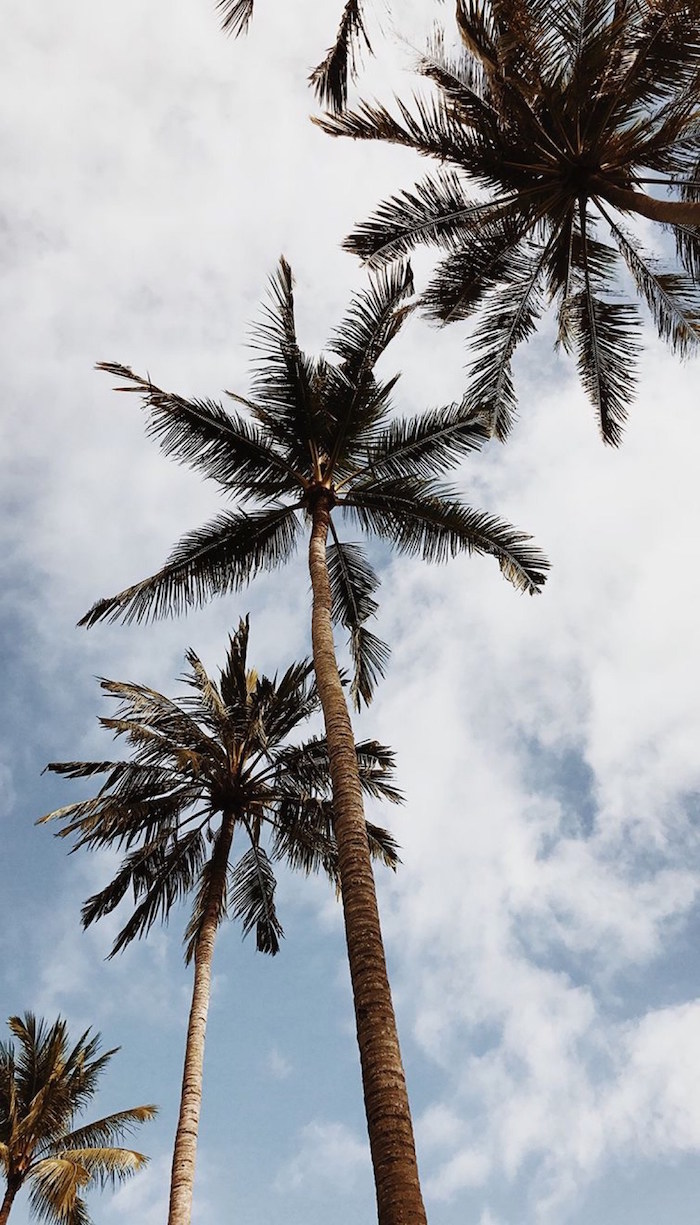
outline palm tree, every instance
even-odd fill
[[[438,35],[418,63],[419,72],[433,84],[430,97],[415,98],[413,110],[399,102],[399,119],[382,106],[362,104],[356,112],[317,120],[327,133],[402,144],[441,161],[441,171],[386,202],[348,237],[344,246],[375,266],[396,258],[427,241],[447,249],[423,297],[427,315],[443,323],[482,311],[472,340],[476,351],[467,402],[486,411],[499,438],[508,436],[516,405],[511,373],[512,353],[532,332],[547,301],[556,301],[559,343],[575,354],[582,383],[595,407],[604,441],[618,444],[634,382],[634,360],[640,316],[620,287],[620,277],[630,278],[647,305],[661,336],[682,356],[697,350],[700,328],[700,0],[456,0],[463,52],[451,56]],[[667,272],[646,250],[619,214],[644,217],[674,231],[679,268]]]
[[[161,389],[124,366],[101,362],[99,368],[119,377],[123,389],[140,393],[150,429],[167,454],[215,480],[237,505],[182,539],[158,573],[93,606],[80,623],[88,626],[103,618],[132,621],[179,612],[210,597],[236,590],[259,572],[279,565],[293,556],[304,524],[308,533],[308,557],[311,580],[313,660],[327,737],[344,917],[380,1225],[424,1222],[410,1113],[383,948],[352,727],[336,658],[332,623],[348,628],[354,665],[353,695],[356,705],[368,700],[386,661],[387,647],[365,628],[377,606],[373,597],[378,581],[362,545],[340,540],[335,520],[339,513],[403,553],[434,561],[473,551],[492,554],[515,587],[533,593],[543,585],[547,563],[528,537],[489,514],[472,510],[438,478],[465,454],[479,448],[489,435],[480,415],[456,404],[410,419],[390,419],[390,394],[396,380],[380,381],[373,371],[379,358],[408,315],[412,282],[409,267],[396,267],[377,276],[366,291],[357,295],[329,345],[337,361],[305,356],[296,340],[291,268],[283,259],[272,282],[271,301],[253,336],[258,356],[251,399],[227,393],[248,411],[232,413],[210,400],[189,400]]]
[[[17,1042],[0,1043],[0,1168],[6,1177],[6,1190],[0,1208],[0,1225],[6,1224],[16,1195],[26,1183],[30,1188],[30,1207],[35,1217],[59,1225],[91,1225],[82,1193],[92,1187],[122,1181],[143,1167],[148,1159],[139,1152],[115,1146],[113,1142],[156,1115],[157,1108],[150,1104],[114,1113],[94,1122],[75,1126],[76,1119],[94,1096],[101,1073],[118,1048],[99,1054],[100,1036],[87,1030],[71,1048],[66,1022],[59,1017],[51,1026],[28,1011],[23,1017],[12,1016],[7,1023]]]
[[[310,77],[310,81],[320,102],[334,111],[342,111],[347,103],[348,78],[355,79],[359,61],[363,48],[371,54],[372,50],[366,29],[361,0],[346,0],[334,42],[321,63],[315,68]],[[222,28],[236,37],[246,32],[254,11],[254,0],[217,0],[217,7],[222,16]]]
[[[165,922],[178,899],[195,895],[186,935],[186,961],[194,961],[194,980],[171,1179],[169,1225],[190,1225],[213,951],[217,930],[225,915],[241,921],[244,935],[255,929],[258,950],[275,956],[283,930],[276,915],[274,861],[282,859],[307,872],[322,869],[338,883],[337,856],[332,826],[327,748],[317,737],[297,746],[287,743],[291,734],[319,707],[309,663],[292,664],[280,679],[268,679],[247,666],[248,620],[244,620],[230,640],[227,661],[217,686],[193,651],[186,653],[189,670],[183,679],[193,693],[174,701],[144,686],[103,680],[102,688],[120,704],[115,715],[100,722],[130,744],[131,758],[118,761],[51,763],[47,769],[74,778],[107,777],[96,796],[49,813],[42,821],[58,817],[64,822],[59,837],[76,836],[76,848],[118,847],[126,853],[113,881],[86,902],[82,914],[84,927],[114,910],[130,889],[137,904],[116,938],[111,956],[148,931],[158,918]],[[357,745],[357,763],[364,790],[396,803],[401,797],[392,783],[393,755],[374,741]],[[371,853],[393,868],[398,862],[396,844],[384,829],[366,824]],[[237,830],[246,848],[232,864],[232,843]],[[265,829],[269,830],[269,853],[261,842]]]

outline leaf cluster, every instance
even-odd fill
[[[114,1144],[157,1113],[155,1106],[145,1105],[117,1112],[93,1122],[75,1126],[75,1120],[94,1098],[101,1073],[116,1051],[100,1052],[100,1035],[87,1031],[71,1046],[65,1021],[59,1017],[51,1026],[28,1011],[23,1017],[13,1016],[7,1022],[15,1040],[0,1044],[0,1165],[9,1183],[18,1187],[27,1182],[30,1188],[30,1206],[38,1219],[62,1225],[89,1225],[90,1220],[82,1194],[91,1187],[123,1181],[148,1161],[141,1153]]]
[[[409,106],[398,100],[396,116],[383,105],[363,103],[353,111],[317,120],[327,133],[401,144],[440,161],[439,173],[386,201],[346,239],[346,247],[377,268],[427,242],[444,252],[422,301],[427,314],[443,323],[478,312],[472,379],[465,402],[482,412],[500,438],[507,436],[516,412],[510,361],[516,348],[530,335],[547,303],[555,304],[560,339],[573,351],[605,442],[618,444],[634,381],[634,356],[640,319],[635,304],[627,300],[620,274],[625,267],[662,336],[682,357],[696,350],[700,336],[700,0],[468,0],[457,0],[457,20],[463,49],[453,55],[439,32],[418,61],[418,72],[431,84],[430,96],[416,95]],[[674,228],[679,268],[666,270],[625,228],[620,209],[656,217]],[[667,202],[645,195],[649,183],[675,199]],[[595,237],[596,223],[608,231],[604,242]]]
[[[40,820],[60,820],[59,837],[73,839],[73,850],[115,848],[124,855],[113,880],[86,901],[82,914],[84,927],[114,911],[130,893],[133,906],[114,942],[111,956],[148,932],[156,921],[166,921],[177,902],[194,898],[185,935],[187,961],[194,956],[207,916],[217,925],[227,916],[241,923],[244,936],[254,931],[258,950],[275,955],[283,932],[275,908],[275,862],[284,861],[307,872],[322,870],[337,884],[337,861],[326,745],[319,739],[289,743],[320,705],[309,662],[293,663],[281,676],[268,677],[248,666],[248,619],[244,619],[229,640],[227,659],[217,681],[211,678],[193,650],[186,652],[185,694],[174,700],[140,684],[101,680],[102,690],[117,704],[113,714],[99,721],[129,748],[122,760],[51,763],[47,769],[73,779],[105,776],[97,795],[65,805]],[[394,758],[383,746],[368,743],[358,746],[360,781],[369,794],[395,802],[401,798],[393,782]],[[398,861],[395,845],[387,832],[376,828],[369,837],[378,857],[393,867]],[[231,861],[230,850],[241,836],[245,849]]]

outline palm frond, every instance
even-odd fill
[[[608,445],[619,445],[630,399],[634,393],[636,377],[633,363],[639,348],[637,338],[641,322],[636,307],[631,303],[610,301],[600,293],[599,286],[604,285],[607,266],[616,253],[588,237],[585,211],[581,208],[580,224],[581,253],[577,279],[580,287],[563,306],[565,343],[576,350],[579,373],[583,387],[595,407],[602,438]]]
[[[284,933],[276,914],[274,899],[276,883],[272,866],[265,850],[254,842],[232,869],[229,891],[230,899],[230,910],[233,917],[241,920],[244,937],[254,928],[256,932],[256,946],[258,951],[274,955],[279,951],[280,939]]]
[[[336,112],[342,112],[347,104],[348,76],[355,78],[363,45],[371,55],[372,49],[364,22],[360,0],[347,0],[341,18],[335,41],[323,60],[314,70],[309,78],[317,98],[321,104]]]
[[[228,413],[219,403],[211,400],[188,400],[181,396],[164,391],[149,380],[136,374],[128,367],[116,363],[98,362],[96,368],[109,373],[128,385],[116,387],[117,391],[139,394],[148,417],[147,433],[156,439],[167,456],[200,472],[229,490],[247,492],[254,488],[260,497],[270,498],[299,490],[300,484],[298,476],[265,432],[241,416]]]
[[[132,622],[141,622],[179,614],[189,608],[201,606],[209,598],[236,590],[251,580],[259,571],[272,568],[291,557],[294,552],[299,525],[296,516],[299,505],[252,512],[243,510],[220,514],[209,524],[184,536],[174,549],[162,569],[150,577],[111,597],[99,601],[78,621],[80,626],[90,626],[101,620]]]
[[[384,676],[391,652],[386,643],[367,630],[364,623],[375,614],[378,606],[373,596],[380,582],[368,561],[362,545],[340,541],[332,524],[334,542],[327,550],[327,561],[332,600],[332,618],[350,631],[349,644],[353,665],[353,678],[350,690],[350,697],[359,712],[362,702],[370,705],[377,682]]]
[[[615,223],[603,206],[599,204],[600,211],[604,217],[632,275],[638,290],[647,303],[661,338],[666,341],[683,356],[687,356],[700,342],[700,289],[691,277],[662,271],[658,267],[657,262],[645,256],[619,225]]]
[[[366,827],[371,857],[392,870],[395,871],[401,862],[399,854],[399,845],[393,837],[387,830],[368,821]]]
[[[64,1149],[100,1149],[132,1132],[139,1125],[157,1116],[158,1106],[149,1104],[117,1112],[67,1133],[52,1143],[56,1154],[62,1154]]]
[[[472,337],[473,358],[470,364],[471,381],[462,410],[481,415],[495,435],[502,441],[506,440],[514,422],[517,406],[511,371],[511,361],[516,348],[532,334],[543,307],[540,285],[557,236],[557,232],[539,250],[529,243],[512,253],[508,267],[503,269],[502,282],[489,296]]]
[[[102,890],[88,898],[81,911],[82,923],[85,928],[105,915],[113,911],[130,888],[136,901],[141,898],[115,939],[109,957],[113,957],[135,939],[142,938],[158,920],[166,922],[174,905],[192,891],[205,864],[205,843],[201,830],[197,828],[167,841],[160,838],[125,857],[114,879]]]
[[[399,262],[370,276],[368,288],[353,296],[347,315],[332,335],[328,348],[341,358],[349,382],[355,386],[362,384],[366,375],[373,370],[380,356],[398,333],[408,315],[415,307],[406,301],[415,292],[410,262]]]
[[[324,435],[325,419],[315,388],[319,373],[318,365],[302,353],[297,343],[292,269],[283,256],[269,282],[269,300],[263,309],[261,317],[251,331],[250,347],[259,354],[255,362],[252,382],[254,397],[274,420],[275,437],[283,444],[288,460],[299,470],[304,471],[309,461],[309,454]]]
[[[217,0],[217,8],[221,14],[221,26],[224,31],[236,37],[246,32],[254,10],[254,0]]]
[[[432,562],[442,562],[461,553],[478,552],[495,556],[505,577],[518,589],[533,594],[539,591],[545,582],[549,564],[539,549],[530,544],[530,537],[491,515],[473,510],[457,499],[451,491],[436,484],[405,479],[392,482],[386,481],[347,499],[346,505],[365,529],[391,541],[400,552]]]
[[[358,543],[342,542],[335,536],[335,543],[329,546],[327,552],[327,561],[332,601],[331,614],[334,622],[347,627],[358,626],[375,615],[378,607],[373,595],[379,586],[379,580],[367,557],[364,547]]]
[[[364,467],[355,476],[350,487],[353,491],[366,485],[371,487],[376,481],[416,477],[428,480],[457,465],[462,457],[481,448],[490,435],[484,413],[460,403],[432,410],[414,418],[393,420],[368,449]]]
[[[479,223],[495,222],[511,213],[513,206],[513,196],[503,194],[491,200],[477,200],[468,198],[462,180],[454,170],[447,168],[417,184],[412,191],[405,191],[382,203],[368,220],[358,225],[343,243],[345,249],[374,265],[380,265],[405,256],[422,243],[452,247],[461,241],[470,241]]]

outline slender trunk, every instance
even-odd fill
[[[7,1187],[0,1209],[0,1225],[6,1225],[14,1199],[22,1184],[14,1178],[8,1178]]]
[[[666,224],[678,224],[686,226],[700,226],[700,201],[661,200],[644,193],[618,187],[603,181],[593,184],[593,194],[597,194],[621,210],[633,212],[658,222]]]
[[[202,1095],[203,1067],[207,1019],[211,989],[211,971],[215,940],[219,922],[234,828],[233,814],[226,813],[213,852],[208,898],[194,954],[194,980],[187,1034],[179,1116],[176,1132],[172,1165],[168,1225],[190,1225],[191,1218],[198,1132]]]
[[[375,887],[369,851],[353,731],[337,667],[331,620],[331,598],[326,558],[326,543],[330,519],[331,495],[321,495],[313,508],[313,526],[308,553],[313,597],[312,628],[313,659],[325,723],[333,793],[334,823],[337,843],[345,927],[362,1072],[366,1113],[376,1190],[379,1225],[420,1225],[426,1221],[419,1181],[411,1117],[382,940]]]

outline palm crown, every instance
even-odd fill
[[[700,292],[694,281],[700,274],[700,2],[672,0],[456,0],[463,52],[451,56],[438,35],[419,62],[419,71],[435,86],[429,98],[416,98],[413,110],[401,104],[399,120],[382,106],[364,104],[355,112],[318,121],[330,134],[395,142],[441,160],[441,172],[389,201],[347,238],[346,247],[374,264],[392,259],[427,241],[448,248],[423,298],[428,314],[443,323],[482,310],[473,340],[476,352],[467,402],[487,412],[496,433],[503,439],[511,427],[515,405],[510,366],[514,348],[531,334],[547,300],[557,302],[558,340],[575,353],[582,382],[596,409],[604,440],[618,444],[634,379],[633,362],[640,319],[636,304],[625,297],[619,279],[629,277],[648,306],[661,336],[684,356],[700,341]],[[674,230],[679,267],[669,272],[650,256],[619,216],[620,211],[644,215]],[[640,189],[655,183],[677,198],[655,198]],[[469,179],[480,191],[471,195]]]
[[[274,861],[283,860],[307,872],[323,870],[338,884],[326,742],[316,737],[299,744],[288,744],[289,738],[319,707],[309,663],[295,663],[279,678],[268,678],[247,667],[248,624],[246,619],[230,640],[227,661],[217,686],[193,651],[187,653],[188,670],[183,679],[193,693],[174,700],[141,685],[102,680],[102,688],[119,703],[115,716],[100,718],[102,725],[127,741],[131,752],[128,760],[52,763],[46,768],[71,778],[107,777],[97,796],[48,813],[42,822],[58,817],[64,824],[58,836],[75,838],[74,848],[118,847],[126,853],[113,882],[87,900],[82,912],[85,927],[114,910],[131,889],[136,905],[116,937],[111,956],[148,931],[157,918],[165,919],[179,898],[195,895],[186,935],[186,960],[192,959],[212,891],[211,877],[218,844],[227,838],[227,821],[243,835],[247,849],[227,871],[224,885],[217,897],[218,922],[227,915],[242,922],[243,935],[255,930],[258,951],[275,955],[283,932],[275,908]],[[393,783],[393,754],[375,741],[356,745],[360,775],[366,793],[395,802],[402,798]],[[366,822],[372,854],[393,868],[398,863],[397,846],[386,830]]]
[[[82,1193],[92,1186],[120,1181],[141,1168],[148,1159],[136,1151],[115,1147],[113,1142],[156,1114],[156,1107],[148,1104],[115,1113],[91,1123],[75,1126],[75,1121],[95,1095],[99,1077],[116,1050],[99,1053],[100,1036],[86,1031],[71,1048],[65,1021],[59,1018],[52,1026],[28,1013],[21,1018],[13,1015],[8,1023],[16,1042],[0,1043],[0,1166],[7,1178],[7,1191],[0,1214],[1,1221],[6,1221],[13,1197],[26,1180],[30,1187],[30,1207],[38,1218],[64,1225],[88,1225],[90,1220]]]
[[[469,508],[440,478],[467,453],[482,447],[489,433],[481,412],[460,404],[439,408],[411,419],[392,418],[390,394],[397,378],[381,381],[374,372],[378,359],[411,310],[412,281],[409,266],[396,266],[376,274],[368,290],[357,295],[328,346],[337,360],[306,357],[296,339],[291,269],[283,259],[272,282],[271,301],[253,336],[258,355],[251,399],[228,393],[248,414],[228,412],[216,401],[187,399],[161,389],[122,366],[103,362],[99,367],[119,377],[128,389],[142,394],[151,431],[166,453],[212,478],[237,505],[181,539],[160,571],[111,598],[100,600],[79,622],[88,625],[104,618],[132,621],[174,612],[237,588],[260,572],[291,558],[319,497],[365,532],[385,540],[402,553],[440,562],[463,551],[495,555],[505,576],[520,590],[536,592],[544,582],[548,562],[525,535],[492,515]],[[332,516],[329,561],[334,620],[348,628],[354,665],[353,697],[367,701],[386,661],[388,648],[366,628],[377,607],[374,597],[378,581],[361,544],[341,540]]]

